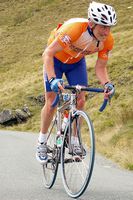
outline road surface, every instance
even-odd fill
[[[8,131],[2,131],[1,129],[0,134],[0,200],[68,200],[72,199],[66,194],[61,181],[60,171],[54,186],[52,189],[45,189],[43,183],[42,173],[42,169],[39,163],[35,159],[35,152],[36,148],[37,134],[27,133]],[[78,199],[81,200],[133,200],[133,173],[126,170],[120,169],[117,165],[106,159],[101,156],[97,155],[96,158],[95,165],[91,181],[89,186],[84,194]]]

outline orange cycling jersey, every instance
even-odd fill
[[[104,42],[100,42],[97,48],[97,40],[89,33],[88,28],[89,27],[88,20],[83,18],[74,18],[67,21],[62,25],[52,31],[50,36],[48,40],[48,45],[49,45],[56,39],[57,39],[59,43],[63,48],[63,50],[55,54],[55,57],[64,63],[70,64],[78,62],[82,58],[86,55],[92,54],[96,52],[98,52],[98,58],[105,59],[103,60],[108,60],[108,54],[111,49],[112,51],[114,40],[111,32]]]

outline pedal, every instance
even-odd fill
[[[73,157],[73,162],[81,162],[82,161],[82,157],[80,156],[76,156],[78,155],[74,156]]]

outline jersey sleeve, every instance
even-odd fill
[[[107,39],[105,40],[104,44],[104,48],[100,51],[98,53],[98,58],[100,58],[104,60],[108,60],[109,54],[109,52],[113,49],[114,43],[114,39],[111,33],[110,33]]]
[[[75,41],[80,37],[83,32],[83,27],[81,23],[76,22],[74,23],[61,25],[63,26],[61,27],[60,28],[57,32],[57,34],[56,38],[61,46],[64,48],[68,47],[71,43]]]

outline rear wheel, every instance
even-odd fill
[[[65,189],[69,196],[76,198],[83,194],[89,183],[92,173],[94,162],[95,153],[94,132],[92,124],[90,119],[85,112],[81,111],[77,111],[70,121],[70,124],[68,130],[70,131],[66,131],[63,143],[61,154],[61,162],[62,174],[63,182]],[[72,145],[69,144],[68,139],[68,133],[69,133],[69,137],[71,137],[70,135],[74,135],[77,136],[81,150],[81,154],[79,155],[73,152]]]
[[[44,182],[46,188],[51,188],[53,185],[56,179],[58,168],[59,158],[59,154],[56,144],[57,125],[57,119],[55,116],[51,123],[51,127],[50,125],[49,129],[48,133],[49,132],[47,140],[47,149],[48,159],[47,163],[43,165]]]

